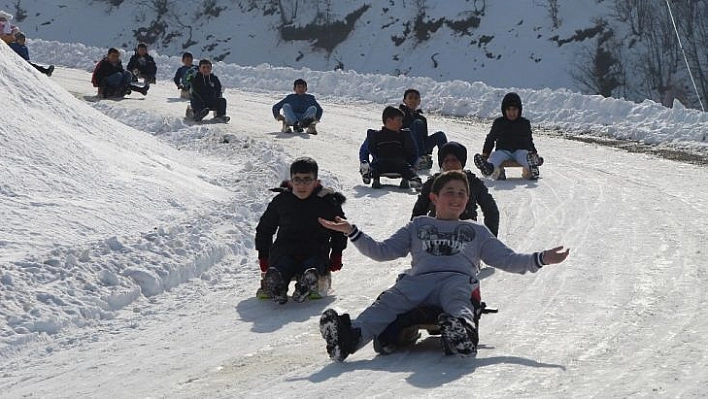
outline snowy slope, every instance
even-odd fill
[[[481,81],[496,86],[577,89],[570,73],[583,46],[594,46],[592,38],[572,40],[578,32],[595,27],[599,18],[609,19],[614,10],[613,1],[574,2],[558,0],[558,26],[554,26],[546,1],[515,1],[512,6],[502,2],[460,0],[410,1],[372,1],[368,0],[338,1],[307,0],[268,2],[221,0],[202,2],[124,0],[115,2],[74,0],[57,3],[38,0],[25,0],[20,3],[26,18],[18,23],[30,37],[86,44],[103,48],[122,47],[131,53],[140,36],[159,54],[177,56],[187,49],[199,57],[215,58],[230,63],[253,66],[265,63],[275,66],[332,70],[339,66],[364,73],[399,74],[430,77],[439,80]],[[326,23],[340,22],[348,27],[331,26],[326,36],[334,45],[311,39],[305,27]],[[16,14],[16,1],[3,1],[0,7]],[[167,12],[161,13],[155,5],[165,3]],[[285,28],[293,29],[292,35],[280,33]],[[569,41],[562,47],[557,41]]]
[[[476,152],[491,124],[485,119],[496,114],[503,90],[485,86],[407,78],[216,64],[215,73],[224,77],[232,122],[227,125],[188,126],[180,120],[186,105],[163,75],[146,98],[136,93],[121,101],[85,102],[94,94],[86,68],[59,68],[51,79],[38,75],[0,44],[1,91],[8,110],[0,115],[2,150],[0,210],[4,218],[0,228],[0,387],[3,397],[221,398],[244,397],[449,397],[455,395],[493,397],[702,397],[708,388],[705,366],[708,342],[705,238],[708,234],[708,181],[705,168],[561,138],[575,133],[561,128],[560,135],[537,131],[536,145],[548,162],[537,184],[512,178],[504,182],[486,182],[501,208],[500,238],[519,251],[534,251],[562,243],[572,248],[569,261],[522,277],[498,271],[482,279],[484,299],[502,311],[482,319],[480,352],[476,360],[442,356],[437,338],[426,337],[413,350],[381,358],[368,346],[339,365],[328,360],[316,323],[319,313],[328,306],[358,314],[406,267],[407,259],[377,264],[350,248],[345,251],[345,268],[334,275],[334,296],[323,300],[281,306],[254,298],[258,274],[253,246],[254,227],[271,194],[266,190],[285,177],[288,163],[298,155],[312,155],[320,162],[322,181],[347,195],[346,215],[374,237],[385,238],[408,220],[415,196],[399,190],[372,190],[359,184],[356,153],[366,128],[379,126],[383,103],[395,103],[404,87],[421,86],[424,105],[432,104],[431,125]],[[702,144],[685,131],[705,128],[706,120],[689,111],[675,109],[670,120],[650,104],[613,103],[558,91],[524,91],[524,113],[533,120],[558,110],[553,123],[589,127],[602,124],[586,116],[592,113],[609,119],[606,134],[626,127],[662,142],[677,141],[701,150]],[[318,136],[283,135],[270,114],[270,106],[288,91],[293,78],[303,75],[326,109]],[[32,47],[37,58],[53,56],[41,47]],[[71,65],[81,54],[70,55],[58,64]],[[619,115],[636,116],[618,124],[610,121]],[[572,112],[580,103],[586,113]]]

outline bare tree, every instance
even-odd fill
[[[625,75],[626,71],[623,62],[623,56],[614,36],[614,32],[602,21],[596,21],[601,26],[605,26],[605,30],[597,37],[593,47],[585,46],[578,55],[574,70],[569,74],[585,93],[599,94],[605,97],[616,95],[622,95],[618,91],[623,89],[626,82]]]

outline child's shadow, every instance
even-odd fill
[[[522,178],[508,178],[505,180],[485,180],[484,182],[487,187],[492,187],[498,190],[512,190],[517,187],[524,185],[529,188],[533,188],[538,186],[537,181],[530,180]]]
[[[289,139],[293,138],[310,139],[312,135],[308,134],[295,132],[293,133],[286,133],[278,131],[276,132],[270,132],[267,134],[276,136],[276,138],[282,138]]]
[[[237,304],[236,309],[242,321],[253,323],[251,331],[259,333],[266,333],[278,330],[287,323],[296,322],[302,322],[308,320],[314,316],[318,316],[336,299],[332,294],[321,299],[313,300],[307,300],[302,303],[296,303],[290,299],[287,303],[282,305],[274,302],[269,299],[247,298]]]
[[[397,192],[408,193],[414,195],[418,195],[419,193],[412,189],[404,189],[399,187],[398,184],[392,184],[382,183],[382,187],[377,189],[371,188],[370,186],[359,184],[353,187],[355,192],[354,196],[357,198],[367,197],[378,198],[388,195],[392,192]]]
[[[441,352],[440,338],[429,336],[412,347],[401,352],[383,356],[379,355],[372,359],[349,361],[342,363],[334,362],[329,364],[319,371],[306,378],[308,380],[315,383],[334,378],[351,371],[367,370],[405,373],[410,375],[406,378],[407,382],[416,387],[427,389],[439,387],[472,373],[478,368],[500,364],[512,364],[540,368],[553,368],[565,370],[564,366],[556,364],[542,363],[526,358],[511,356],[499,356],[479,358],[474,358],[455,356],[445,356]],[[480,345],[479,350],[482,355],[486,350],[495,348]]]
[[[174,97],[168,97],[167,100],[168,103],[183,102],[188,102],[191,100],[180,97],[172,98]]]

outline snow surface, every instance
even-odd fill
[[[3,398],[42,397],[56,398],[407,397],[704,397],[708,391],[707,257],[705,243],[708,232],[708,179],[705,168],[564,138],[584,134],[623,138],[705,154],[708,117],[700,112],[575,94],[568,91],[514,89],[524,98],[524,113],[536,127],[536,144],[545,160],[538,183],[517,179],[511,170],[507,182],[486,181],[501,210],[500,238],[519,251],[531,252],[562,244],[572,248],[569,260],[531,275],[487,273],[482,281],[483,298],[501,313],[482,317],[480,354],[475,359],[443,356],[437,337],[425,336],[413,350],[378,357],[369,345],[340,364],[329,361],[316,325],[320,313],[329,306],[357,315],[407,267],[407,259],[377,264],[350,247],[344,254],[345,267],[334,275],[333,295],[322,300],[282,306],[254,298],[259,275],[253,241],[256,223],[272,195],[267,189],[287,177],[287,168],[294,157],[307,154],[319,160],[323,182],[348,196],[344,211],[361,229],[382,240],[408,221],[416,195],[397,189],[372,190],[359,182],[357,152],[367,128],[379,127],[383,105],[398,103],[405,87],[420,88],[431,127],[466,145],[470,155],[480,149],[506,89],[459,81],[437,82],[426,79],[216,63],[215,72],[225,85],[232,123],[195,126],[182,121],[185,105],[169,79],[179,60],[160,56],[161,74],[146,98],[136,93],[120,101],[94,101],[89,72],[103,49],[36,40],[29,43],[33,60],[61,65],[50,79],[36,72],[4,45],[0,45],[0,90],[5,106],[0,118],[0,317],[0,391]],[[304,77],[326,110],[317,136],[281,134],[269,108],[289,91],[296,77]]]

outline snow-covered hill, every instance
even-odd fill
[[[481,81],[499,87],[579,89],[571,75],[579,55],[587,47],[593,47],[599,18],[609,18],[613,11],[614,1],[577,2],[515,1],[512,7],[504,2],[457,0],[433,1],[381,1],[359,0],[343,2],[315,0],[247,1],[215,0],[203,2],[126,0],[122,1],[97,1],[75,0],[58,3],[35,0],[24,0],[20,2],[0,1],[1,7],[22,17],[18,23],[31,37],[71,43],[81,43],[102,48],[121,47],[131,52],[139,40],[147,41],[158,54],[176,56],[187,50],[199,57],[206,57],[246,66],[263,64],[320,70],[346,69],[358,72],[430,77],[437,80]],[[555,2],[556,13],[550,12]]]
[[[639,104],[550,90],[523,90],[524,114],[534,120],[537,146],[547,161],[536,184],[512,177],[504,182],[485,181],[501,209],[500,238],[519,251],[532,251],[563,243],[572,248],[571,259],[533,275],[515,276],[498,271],[482,279],[484,299],[502,310],[482,320],[480,354],[474,359],[443,356],[437,338],[425,336],[414,349],[382,358],[367,346],[340,365],[329,361],[316,326],[320,312],[328,306],[357,315],[407,267],[407,258],[377,264],[350,247],[344,254],[345,267],[334,275],[334,295],[324,300],[282,306],[253,298],[259,281],[252,236],[259,217],[294,156],[311,155],[319,161],[323,183],[346,194],[345,214],[375,238],[385,238],[407,221],[416,195],[398,190],[373,190],[361,184],[356,153],[367,128],[379,126],[383,105],[396,103],[405,87],[421,87],[425,109],[431,104],[430,124],[474,152],[480,148],[504,91],[480,83],[438,82],[424,78],[215,64],[215,73],[224,78],[230,125],[187,126],[182,120],[185,105],[164,72],[145,98],[136,93],[121,101],[89,102],[95,92],[83,63],[98,49],[37,40],[29,44],[34,58],[76,68],[58,68],[51,78],[40,75],[0,43],[0,87],[6,112],[0,113],[0,338],[0,391],[3,397],[87,398],[373,397],[702,397],[708,388],[704,362],[708,340],[705,238],[708,234],[708,179],[704,167],[565,139],[579,134],[560,126],[580,126],[588,131],[606,124],[604,133],[615,138],[626,130],[673,149],[675,143],[703,152],[704,144],[691,133],[705,130],[705,114],[685,109],[667,110],[651,102]],[[269,109],[303,75],[326,109],[318,137],[280,134]],[[558,130],[556,135],[538,127],[535,118]],[[164,64],[177,65],[177,58],[163,57]]]

